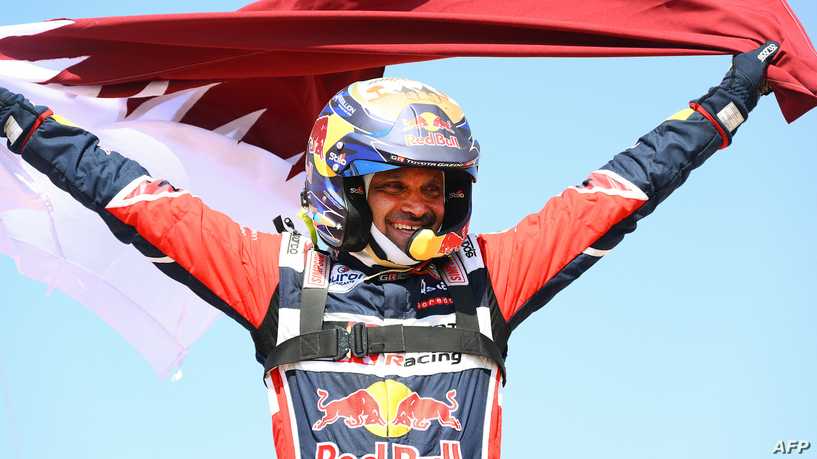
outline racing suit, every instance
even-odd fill
[[[506,352],[508,336],[522,321],[599,260],[687,178],[688,174],[730,141],[736,126],[715,118],[704,99],[661,123],[578,185],[570,187],[506,232],[470,235],[453,255],[404,272],[366,266],[346,252],[332,259],[313,249],[307,237],[296,233],[268,234],[241,227],[227,216],[207,207],[199,198],[151,175],[136,162],[98,147],[95,135],[55,118],[45,107],[34,107],[21,96],[0,94],[0,116],[11,149],[103,219],[117,238],[136,247],[156,267],[244,326],[252,335],[260,363],[275,346],[299,333],[300,298],[304,282],[327,282],[328,288],[324,326],[348,326],[359,322],[371,327],[393,324],[451,328],[455,318],[453,301],[448,291],[452,285],[468,285],[477,304],[478,329]],[[487,358],[453,352],[393,353],[294,363],[272,369],[266,374],[275,444],[279,459],[499,458],[502,378],[497,364]],[[745,119],[748,104],[738,103]]]

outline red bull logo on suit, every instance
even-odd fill
[[[461,432],[461,422],[451,414],[458,409],[458,404],[456,400],[456,390],[452,389],[446,393],[447,403],[426,397],[420,397],[415,391],[399,403],[396,415],[393,420],[394,425],[410,426],[414,429],[425,431],[430,427],[432,422],[436,421],[442,426],[450,427]]]
[[[458,418],[454,414],[459,408],[456,389],[452,389],[447,392],[445,402],[429,397],[424,397],[401,383],[393,380],[377,381],[366,388],[357,390],[351,393],[328,402],[329,392],[323,389],[317,389],[317,407],[323,416],[312,425],[313,430],[320,431],[330,425],[342,421],[345,426],[352,429],[364,428],[376,436],[387,438],[395,438],[403,436],[412,430],[426,431],[435,424],[441,427],[461,431],[462,427]]]
[[[317,405],[319,410],[324,413],[323,417],[313,425],[313,430],[318,431],[342,419],[346,426],[350,428],[358,428],[368,424],[385,425],[386,423],[381,416],[378,402],[364,389],[360,389],[346,396],[332,401],[328,403],[324,403],[328,397],[328,392],[317,388],[319,399]]]

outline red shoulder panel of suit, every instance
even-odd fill
[[[281,239],[279,235],[258,232],[242,227],[225,214],[208,208],[199,198],[175,189],[166,182],[143,177],[123,190],[106,208],[109,212],[123,222],[134,227],[140,235],[187,271],[254,326],[258,327],[264,319],[272,296],[279,282],[278,259]]]

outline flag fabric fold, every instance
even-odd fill
[[[751,49],[771,38],[781,42],[781,56],[769,70],[769,79],[785,118],[791,122],[817,105],[817,54],[799,22],[784,0],[589,0],[577,3],[554,0],[522,0],[514,2],[439,0],[276,0],[256,2],[236,12],[55,20],[0,28],[0,84],[28,95],[35,103],[49,106],[97,134],[114,149],[148,162],[148,169],[203,196],[211,205],[260,230],[268,229],[271,216],[294,209],[303,163],[302,153],[314,118],[331,95],[353,81],[381,76],[386,65],[460,56],[560,56],[591,57],[731,54]],[[205,330],[215,314],[193,295],[165,279],[131,250],[118,244],[89,212],[86,217],[66,198],[17,159],[4,154],[0,171],[0,250],[16,258],[22,271],[66,292],[93,308],[142,352],[161,374],[170,372],[193,341]],[[89,257],[87,248],[108,237],[110,243]]]

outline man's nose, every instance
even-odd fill
[[[430,210],[420,193],[410,193],[403,201],[401,204],[401,211],[418,218],[425,216]]]

